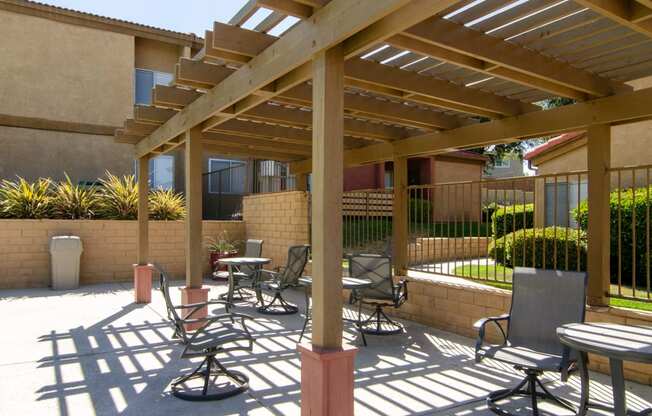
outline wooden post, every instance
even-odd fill
[[[295,189],[298,191],[307,191],[307,181],[308,177],[307,174],[303,173],[299,173],[295,175]]]
[[[149,183],[149,156],[146,155],[138,159],[138,218],[137,241],[137,264],[134,265],[134,281],[135,303],[151,303],[152,276],[152,271],[148,261],[149,256],[148,221],[149,212],[148,205]]]
[[[201,127],[195,127],[185,133],[185,188],[186,210],[186,287],[182,289],[182,304],[189,304],[207,301],[209,288],[202,288],[203,281],[202,228],[202,194],[203,190],[202,181],[202,154]],[[207,313],[206,307],[204,310],[192,315],[198,318],[205,317]],[[186,327],[191,330],[202,324],[194,324]]]
[[[343,144],[344,56],[342,48],[338,46],[319,53],[313,58],[313,128],[312,225],[312,275],[313,279],[312,294],[313,299],[312,320],[312,346],[300,345],[302,365],[301,378],[301,397],[302,415],[353,415],[353,366],[356,348],[342,347],[342,308],[343,304],[342,271],[342,201],[343,179]]]
[[[588,301],[590,305],[605,306],[609,304],[610,274],[610,208],[609,204],[610,190],[610,181],[608,169],[610,165],[611,126],[605,124],[591,125],[588,129],[588,204],[589,208],[588,229]]]
[[[393,244],[392,249],[395,272],[396,275],[403,275],[407,274],[408,258],[408,192],[407,188],[408,182],[408,159],[405,157],[395,157],[393,162],[394,168],[394,194],[393,207],[392,230],[392,240]]]

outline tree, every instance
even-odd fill
[[[522,160],[524,154],[535,146],[545,143],[554,136],[544,136],[546,137],[533,138],[505,144],[499,144],[481,148],[474,149],[470,149],[470,151],[484,155],[488,158],[487,168],[492,168],[496,162],[502,160],[506,155],[515,154]],[[557,97],[545,100],[535,104],[542,106],[543,110],[547,110],[567,105],[574,104],[575,100],[563,97]],[[488,120],[480,120],[482,121],[489,121]]]

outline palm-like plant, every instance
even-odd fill
[[[66,172],[66,180],[57,184],[53,191],[52,200],[54,218],[69,219],[89,219],[95,216],[99,203],[97,188],[95,186],[85,187],[73,184]]]
[[[48,217],[51,213],[52,209],[52,199],[50,194],[51,180],[42,178],[31,184],[22,177],[17,177],[17,180],[13,181],[4,179],[0,185],[0,211],[4,217],[23,219],[40,219]]]
[[[183,196],[170,189],[166,190],[158,189],[150,193],[149,198],[149,218],[155,220],[179,220],[185,218],[185,204]]]
[[[101,185],[99,192],[98,216],[102,218],[118,220],[132,220],[137,218],[138,208],[138,191],[134,175],[126,175],[121,178],[114,175],[107,171],[106,178],[100,179]]]

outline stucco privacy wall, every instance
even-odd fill
[[[131,36],[61,23],[46,19],[8,12],[0,11],[0,98],[0,114],[112,126],[120,126],[132,111],[133,95],[134,40]]]
[[[272,267],[285,265],[288,247],[293,245],[308,244],[310,240],[309,235],[310,231],[309,224],[309,198],[308,193],[300,191],[291,192],[260,194],[245,197],[243,201],[243,217],[245,222],[247,238],[264,240],[262,256],[273,259]]]
[[[497,316],[509,312],[511,300],[511,292],[471,282],[458,283],[460,279],[452,279],[423,274],[422,278],[410,276],[408,285],[409,293],[409,300],[398,309],[386,308],[386,312],[396,316],[448,331],[475,338],[478,334],[473,328],[473,323],[484,317]],[[611,307],[606,308],[590,308],[585,319],[589,322],[611,322],[629,325],[652,325],[652,313]],[[625,363],[625,374],[627,379],[652,385],[652,365],[633,363]],[[590,355],[591,369],[606,373],[610,370],[608,361],[603,357]],[[486,333],[490,342],[500,342],[501,338],[498,331],[490,325]]]
[[[133,276],[132,265],[136,262],[137,225],[136,221],[68,220],[0,220],[0,289],[9,288],[44,287],[50,283],[50,269],[49,240],[50,236],[69,234],[80,236],[84,249],[81,259],[80,279],[82,284],[87,284],[130,280]],[[149,237],[151,261],[160,263],[177,279],[185,274],[185,224],[181,221],[152,221],[150,225]],[[245,235],[244,223],[240,221],[203,221],[203,238],[216,236],[225,229],[234,239],[244,239]],[[205,272],[208,272],[208,253],[205,247],[203,261]]]
[[[103,136],[29,129],[0,126],[0,178],[14,178],[17,173],[29,180],[35,180],[40,177],[48,177],[54,180],[64,180],[64,173],[68,173],[73,183],[80,181],[93,181],[103,176],[106,170],[118,175],[130,174],[134,171],[133,150],[133,145],[116,143],[112,136]]]

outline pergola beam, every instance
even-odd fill
[[[437,107],[493,118],[537,110],[537,106],[513,100],[493,94],[467,88],[448,82],[368,61],[355,58],[348,60],[345,69],[345,84],[357,87],[359,81],[365,83],[365,88],[378,93]],[[214,26],[211,49],[236,54],[238,62],[243,62],[245,56],[255,56],[272,44],[278,38],[262,33],[243,29],[216,22]],[[441,115],[441,128],[454,128],[452,124],[461,122],[454,117]],[[407,39],[407,43],[413,44],[419,42],[404,36],[397,35],[389,39]],[[247,39],[247,46],[242,46],[239,39]]]
[[[596,97],[606,96],[629,89],[623,85],[573,67],[566,63],[517,45],[512,44],[503,40],[438,17],[432,17],[404,31],[405,35],[473,58],[481,60],[481,67],[472,68],[491,73],[496,72],[497,76],[506,75],[504,69],[518,72],[528,76],[541,79],[548,83],[557,84]],[[513,79],[516,83],[522,80]]]
[[[214,115],[245,98],[255,91],[274,81],[283,81],[283,77],[304,65],[310,60],[311,55],[344,41],[344,52],[346,56],[356,54],[373,44],[383,40],[419,22],[426,15],[432,15],[455,3],[455,0],[372,0],[352,2],[348,0],[334,0],[316,12],[311,20],[302,22],[251,61],[169,120],[154,133],[136,145],[136,156],[143,156],[179,135],[188,129],[201,124]],[[307,67],[304,75],[294,79],[294,84],[290,83],[286,89],[302,83],[312,77]],[[276,82],[277,89],[284,86]]]
[[[652,11],[642,3],[632,0],[575,0],[577,4],[587,7],[605,17],[646,36],[652,37],[652,19],[650,19]]]
[[[616,95],[561,107],[463,127],[456,129],[416,136],[390,143],[379,144],[346,151],[344,158],[346,165],[358,165],[390,160],[394,157],[408,157],[443,153],[459,149],[467,149],[566,132],[582,130],[593,124],[620,124],[652,119],[652,87],[633,92]],[[310,172],[312,162],[308,159],[291,164],[291,171],[298,173]]]

